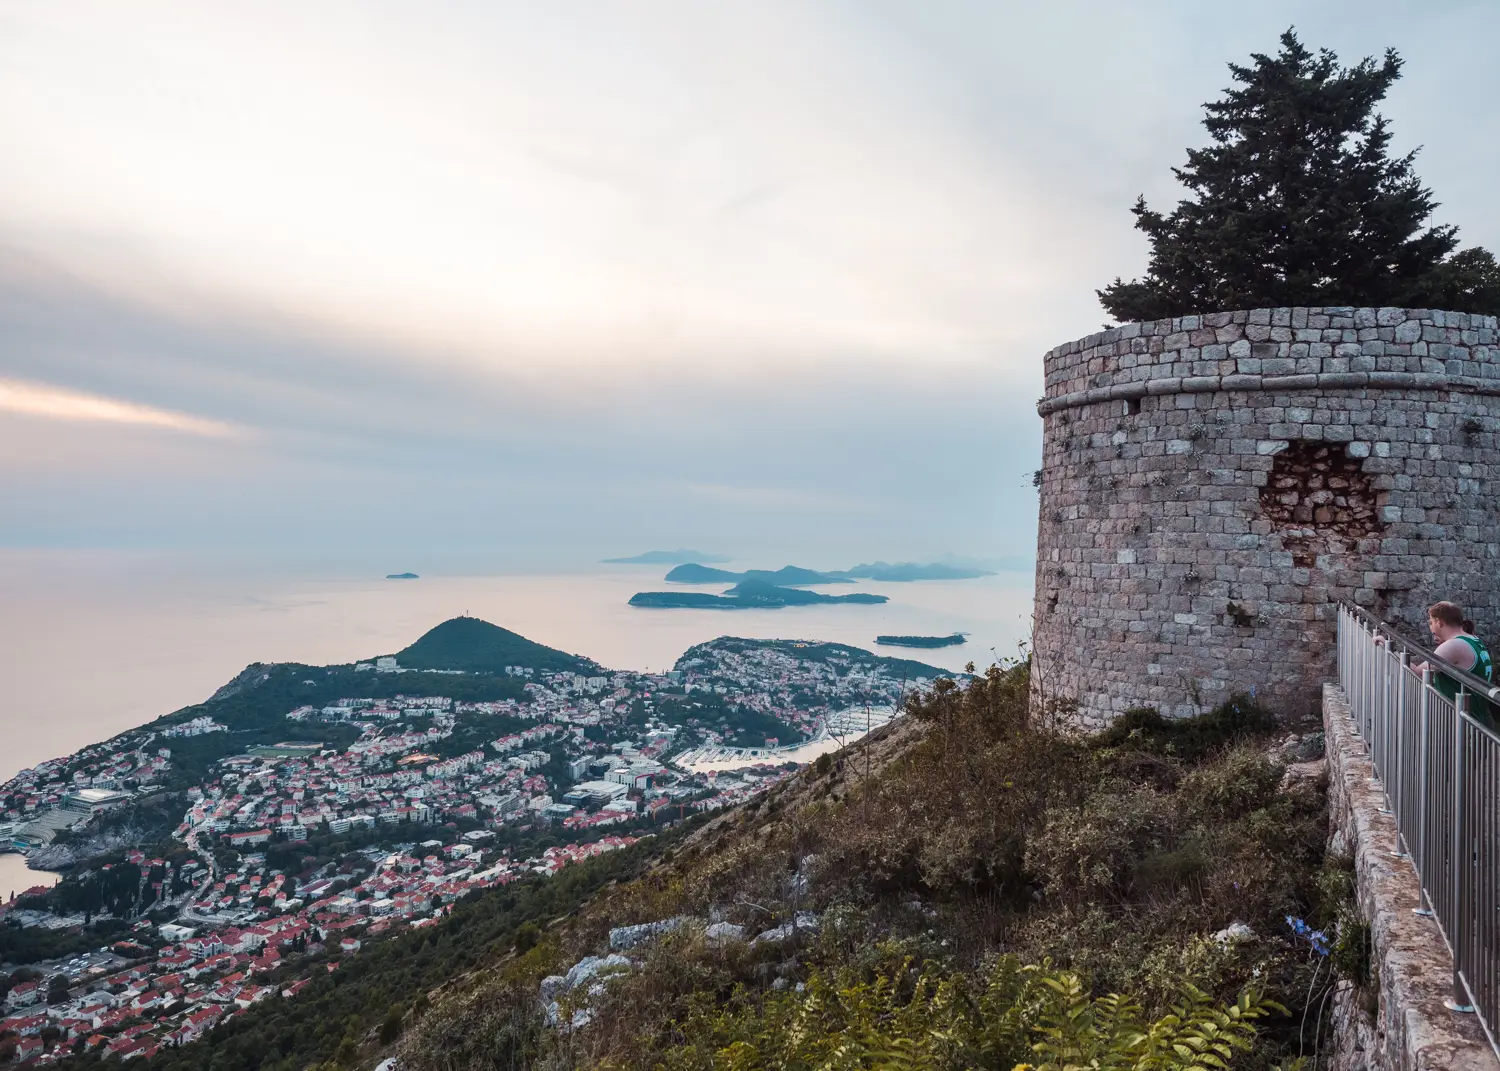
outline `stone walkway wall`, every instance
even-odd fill
[[[1419,903],[1419,882],[1409,860],[1391,855],[1398,839],[1393,817],[1380,812],[1385,800],[1363,742],[1357,735],[1343,690],[1335,684],[1323,685],[1323,706],[1330,807],[1330,851],[1351,855],[1355,863],[1358,910],[1371,927],[1373,986],[1377,1003],[1374,1016],[1367,1011],[1368,999],[1345,983],[1334,997],[1334,1071],[1500,1071],[1500,1065],[1475,1016],[1449,1012],[1442,1004],[1450,992],[1452,962],[1435,921],[1411,913]]]

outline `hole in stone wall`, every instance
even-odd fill
[[[1292,442],[1277,455],[1260,496],[1261,509],[1275,529],[1288,533],[1283,541],[1300,567],[1314,564],[1317,550],[1331,539],[1354,541],[1376,534],[1385,528],[1379,516],[1377,494],[1359,459],[1348,456],[1344,445],[1301,440]]]
[[[1254,628],[1256,621],[1256,614],[1251,610],[1233,601],[1229,601],[1226,605],[1225,613],[1230,617],[1235,627],[1246,628]]]
[[[1141,402],[1139,398],[1128,398],[1123,400],[1122,413],[1127,416],[1139,414],[1141,410]]]

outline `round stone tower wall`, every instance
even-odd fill
[[[1459,602],[1493,645],[1500,637],[1500,342],[1496,317],[1396,308],[1277,308],[1184,317],[1117,327],[1056,348],[1045,356],[1044,437],[1035,600],[1033,686],[1042,701],[1076,702],[1080,720],[1097,725],[1136,705],[1178,717],[1211,708],[1241,690],[1290,715],[1314,712],[1320,683],[1334,674],[1334,604],[1347,599],[1425,639],[1425,606],[1442,598]]]

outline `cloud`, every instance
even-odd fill
[[[775,0],[765,5],[666,5],[645,15],[605,5],[584,19],[530,5],[458,5],[446,20],[412,20],[381,9],[334,3],[314,16],[291,4],[253,18],[173,4],[125,20],[107,3],[78,12],[16,10],[16,34],[0,36],[0,97],[20,103],[0,113],[0,137],[17,163],[0,174],[0,222],[18,243],[111,284],[177,293],[198,304],[296,316],[358,344],[403,345],[446,373],[465,366],[532,377],[629,375],[649,366],[740,370],[775,365],[1011,364],[1007,348],[1031,346],[1016,316],[1074,266],[1057,239],[1084,234],[1087,223],[1043,210],[1028,161],[975,151],[943,102],[908,90],[912,58],[859,19]],[[173,33],[139,33],[142,18],[173,26]]]
[[[1249,13],[1177,0],[1018,6],[979,0],[601,4],[583,14],[511,0],[457,0],[436,17],[345,0],[310,7],[272,0],[248,12],[179,0],[42,5],[0,0],[0,142],[10,150],[0,176],[0,377],[8,386],[0,438],[0,543],[193,541],[202,545],[461,545],[521,557],[533,548],[591,559],[652,545],[705,545],[742,551],[820,541],[831,560],[1022,553],[1033,543],[1041,354],[1104,320],[1092,289],[1146,264],[1128,209],[1138,191],[1163,208],[1181,195],[1169,168],[1203,138],[1200,101],[1219,95],[1227,62],[1270,47],[1289,21],[1350,60],[1396,43],[1409,62],[1389,106],[1402,147],[1427,142],[1419,167],[1468,241],[1500,246],[1487,180],[1500,166],[1500,137],[1484,104],[1500,91],[1483,51],[1500,15],[1494,4],[1407,7],[1390,0],[1333,0],[1311,13],[1301,0],[1271,0]]]
[[[0,411],[56,420],[137,425],[202,436],[229,437],[242,434],[242,430],[230,424],[113,398],[71,390],[45,384],[0,378]]]
[[[235,438],[151,433],[121,437],[119,423],[0,418],[0,545],[231,546],[274,552],[467,549],[472,561],[560,565],[619,553],[621,545],[709,545],[783,558],[924,557],[948,549],[977,553],[1024,551],[1032,536],[1007,522],[1034,510],[1034,495],[1021,476],[1036,467],[1034,390],[1009,391],[997,377],[913,366],[845,374],[808,356],[796,375],[768,363],[735,378],[720,371],[646,368],[633,375],[537,381],[496,369],[434,367],[419,349],[356,343],[284,317],[248,318],[215,308],[169,305],[111,289],[7,250],[0,232],[0,377],[75,398],[115,400],[245,430]]]

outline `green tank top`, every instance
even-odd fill
[[[1484,644],[1477,638],[1467,635],[1456,637],[1469,645],[1474,655],[1474,661],[1468,672],[1493,685],[1494,677],[1494,666],[1490,655]],[[1452,702],[1456,697],[1460,686],[1457,680],[1443,673],[1437,673],[1432,680],[1433,686],[1444,696]],[[1476,717],[1484,717],[1489,715],[1490,709],[1487,699],[1482,696],[1471,696],[1470,713]]]

